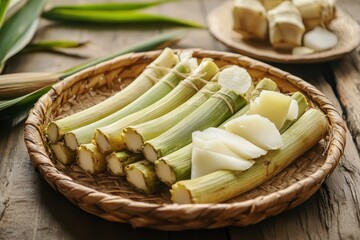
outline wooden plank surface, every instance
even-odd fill
[[[23,122],[11,128],[9,123],[0,122],[0,239],[168,239],[360,239],[360,209],[359,205],[360,195],[360,160],[358,151],[352,137],[359,144],[358,135],[360,106],[359,93],[359,50],[352,55],[336,63],[305,66],[296,66],[276,65],[279,67],[302,77],[319,88],[335,103],[339,111],[344,110],[344,116],[353,135],[348,134],[346,150],[342,161],[318,192],[301,206],[252,226],[242,228],[234,227],[210,230],[200,230],[177,232],[169,232],[146,229],[134,229],[126,224],[108,222],[85,212],[76,207],[61,195],[53,190],[32,167],[23,140]],[[56,39],[91,40],[91,47],[85,53],[92,56],[106,55],[156,33],[169,30],[169,27],[102,28],[58,25],[43,20],[34,40]],[[82,62],[82,59],[44,53],[31,53],[13,58],[7,70],[9,72],[37,71],[58,71]],[[220,0],[189,0],[172,3],[158,7],[150,11],[186,18],[205,23],[206,13],[223,1]],[[218,50],[229,50],[216,41],[204,30],[192,30],[177,46],[182,48],[195,47]],[[360,9],[358,0],[341,1],[341,6],[355,15],[356,9]],[[75,1],[65,0],[61,4],[71,3]],[[84,0],[75,2],[89,2]]]

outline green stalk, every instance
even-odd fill
[[[82,42],[63,40],[44,40],[46,41],[41,41],[33,43],[28,44],[22,51],[22,53],[26,52],[43,51],[50,51],[55,52],[59,49],[74,48],[78,48],[83,47],[90,42],[86,41]]]
[[[96,65],[100,63],[130,52],[138,52],[150,50],[156,48],[161,48],[169,45],[178,40],[184,33],[183,29],[179,31],[174,31],[158,35],[149,39],[143,41],[120,51],[115,54],[101,58],[96,59],[84,64],[82,64],[64,71],[60,73],[54,73],[54,75],[60,75],[58,81],[89,67]],[[14,98],[10,100],[0,101],[0,112],[2,117],[12,117],[21,113],[33,106],[34,102],[41,96],[51,89],[52,77],[48,79],[44,79],[48,84],[48,86],[20,97]],[[9,76],[14,74],[8,74],[4,76]]]
[[[103,172],[106,168],[106,162],[105,155],[100,152],[95,144],[91,143],[87,143],[89,144],[84,144],[77,148],[76,150],[77,154],[76,153],[77,157],[76,160],[79,166],[85,171],[92,174],[97,174]]]
[[[124,176],[125,174],[125,167],[130,164],[141,160],[144,159],[143,155],[141,154],[136,154],[126,151],[122,151],[118,152],[114,152],[110,154],[106,157],[107,165],[107,169],[112,175],[117,176]]]
[[[133,152],[141,152],[141,148],[145,141],[156,137],[163,133],[172,127],[179,122],[189,114],[195,110],[208,99],[214,93],[220,89],[220,87],[217,83],[211,82],[205,86],[197,93],[187,101],[175,109],[160,117],[147,122],[127,127],[123,130],[122,136],[127,149]]]
[[[179,85],[177,84],[185,78],[182,74],[187,73],[191,70],[186,66],[186,63],[180,62],[163,77],[155,86],[151,88],[142,95],[133,101],[128,104],[127,106],[108,116],[92,123],[79,128],[73,130],[66,133],[65,138],[65,142],[68,147],[72,149],[76,149],[80,144],[89,143],[93,137],[96,129],[113,123],[125,117],[130,116],[136,112],[142,110],[163,98],[166,95],[172,90],[174,86]],[[135,96],[134,92],[128,92],[128,95],[134,94]],[[144,80],[142,79],[139,83],[143,84]]]
[[[55,159],[65,165],[68,165],[74,162],[75,158],[75,151],[70,150],[68,147],[67,148],[63,142],[56,142],[58,143],[51,144],[49,145],[51,150],[55,157]]]
[[[310,109],[297,121],[282,135],[285,145],[280,149],[273,151],[257,159],[255,164],[248,170],[244,172],[240,171],[220,170],[215,172],[195,179],[180,181],[173,185],[171,190],[172,197],[172,201],[178,203],[216,203],[225,201],[254,188],[265,182],[274,176],[319,142],[327,133],[328,122],[324,114],[320,110],[314,109]]]
[[[53,9],[43,13],[41,16],[49,20],[73,23],[107,24],[148,24],[161,23],[179,25],[187,27],[200,28],[205,28],[202,24],[192,21],[161,15],[131,11],[116,10],[112,11],[96,10],[87,10],[65,9]]]
[[[166,96],[154,104],[148,107],[130,115],[111,124],[97,129],[94,138],[97,144],[102,152],[108,152],[121,150],[125,148],[124,142],[121,135],[124,128],[130,125],[141,123],[157,118],[175,109],[191,97],[200,89],[218,72],[218,68],[214,62],[210,59],[204,59],[194,72],[176,87]]]
[[[140,96],[155,84],[154,78],[158,79],[162,77],[166,74],[166,71],[160,70],[151,67],[145,69],[130,85],[118,93],[94,106],[72,115],[55,121],[51,121],[45,130],[45,133],[51,142],[55,142],[62,138],[64,134],[72,130],[97,121],[116,112],[126,106]],[[172,67],[178,60],[178,56],[174,54],[172,50],[167,48],[162,53],[159,57],[152,62],[150,66]]]
[[[158,190],[162,185],[161,181],[157,178],[153,164],[145,160],[130,164],[125,167],[126,177],[127,181],[138,191],[147,194],[151,194]]]
[[[190,178],[191,168],[192,145],[191,143],[180,149],[162,157],[155,162],[156,171],[158,176],[161,181],[170,186],[174,183],[178,181]],[[251,94],[251,100],[253,100],[260,95],[261,90],[278,91],[279,90],[275,82],[267,78],[264,78],[258,83],[254,89]],[[219,128],[223,128],[223,125],[227,122],[240,116],[241,116],[247,112],[251,104],[247,104],[231,117],[224,122]]]
[[[159,158],[177,150],[191,142],[191,133],[198,130],[203,130],[210,127],[217,126],[241,108],[246,105],[247,101],[243,96],[227,89],[221,89],[209,98],[206,102],[177,124],[164,133],[157,137],[145,142],[143,151],[145,158],[151,162],[155,162]]]
[[[166,3],[176,1],[174,0],[157,0],[157,1],[135,2],[131,2],[109,3],[96,3],[90,4],[68,5],[64,5],[55,7],[51,10],[69,9],[81,11],[82,10],[104,10],[108,11],[127,10],[134,10],[152,7],[158,5]]]

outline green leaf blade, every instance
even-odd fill
[[[49,20],[72,23],[95,24],[140,24],[159,23],[172,24],[195,28],[205,28],[205,26],[199,23],[193,21],[175,18],[162,15],[132,11],[106,11],[82,10],[80,11],[68,9],[53,9],[43,13],[41,16]]]
[[[142,9],[151,7],[170,2],[173,2],[177,0],[156,0],[158,1],[139,2],[135,2],[113,3],[100,3],[90,4],[70,5],[66,5],[55,7],[52,9],[61,10],[97,10],[112,11],[127,10],[125,11],[133,10]]]

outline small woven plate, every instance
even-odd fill
[[[90,175],[81,170],[76,164],[65,166],[55,161],[48,150],[43,132],[50,119],[58,118],[81,110],[95,104],[120,90],[138,76],[145,67],[159,55],[160,51],[128,54],[87,69],[69,77],[56,85],[46,94],[42,96],[30,113],[25,125],[25,142],[33,164],[50,185],[83,210],[108,220],[130,223],[135,227],[147,227],[166,230],[176,230],[206,228],[216,228],[233,225],[242,226],[253,224],[288,209],[295,207],[307,199],[316,192],[324,180],[336,166],[344,149],[345,141],[345,130],[342,119],[328,99],[313,86],[294,76],[263,63],[238,54],[201,50],[194,50],[194,56],[200,58],[213,58],[219,67],[232,64],[241,66],[247,69],[255,82],[267,76],[275,81],[282,92],[302,91],[308,98],[311,106],[321,109],[329,118],[329,130],[326,138],[269,181],[248,192],[221,204],[194,204],[180,205],[171,203],[169,193],[167,189],[155,194],[147,196],[136,192],[122,179],[111,176],[106,172],[96,176]]]
[[[284,63],[312,63],[330,61],[341,57],[355,49],[359,45],[360,39],[360,27],[352,18],[339,9],[337,9],[337,17],[329,24],[329,30],[336,34],[338,38],[338,42],[336,46],[329,50],[304,56],[292,55],[291,52],[283,52],[277,51],[267,42],[252,40],[247,40],[243,39],[241,34],[232,30],[232,10],[233,2],[226,2],[221,5],[209,13],[207,19],[210,32],[214,37],[234,51],[260,60]]]

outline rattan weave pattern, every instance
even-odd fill
[[[148,196],[134,192],[127,183],[105,173],[95,176],[87,174],[76,165],[64,166],[53,160],[47,148],[43,130],[50,119],[72,113],[90,106],[104,99],[125,86],[141,72],[160,52],[158,51],[128,54],[85,70],[69,77],[56,85],[38,101],[30,113],[25,125],[25,141],[33,164],[52,187],[61,193],[76,205],[86,211],[111,221],[127,222],[136,227],[147,227],[166,230],[178,230],[204,228],[215,228],[233,225],[244,226],[255,223],[298,205],[307,199],[316,192],[326,177],[333,171],[340,159],[345,146],[345,127],[342,119],[330,101],[313,86],[299,78],[263,63],[238,54],[194,49],[194,56],[201,58],[211,57],[220,66],[235,64],[247,68],[255,82],[264,77],[269,77],[277,82],[282,92],[302,91],[306,95],[313,106],[321,109],[327,114],[329,121],[329,129],[327,138],[322,141],[273,178],[256,188],[224,203],[218,204],[201,204],[183,205],[171,204],[168,191],[164,189],[160,193]]]

